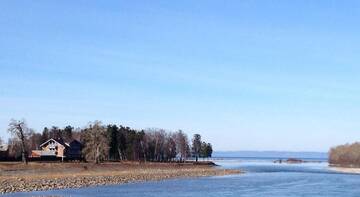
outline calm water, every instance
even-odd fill
[[[336,173],[329,170],[326,162],[318,163],[294,164],[274,164],[270,160],[234,159],[228,159],[215,162],[226,168],[244,169],[246,174],[221,177],[211,177],[195,179],[181,179],[156,182],[139,183],[120,185],[105,186],[76,189],[70,189],[41,192],[23,193],[12,194],[12,196],[27,196],[32,195],[41,196],[46,195],[69,196],[102,196],[161,197],[170,196],[175,197],[212,196],[216,197],[223,196],[303,196],[360,196],[360,175],[346,174]]]

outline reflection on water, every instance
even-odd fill
[[[337,173],[329,170],[326,162],[316,163],[290,164],[275,164],[271,160],[241,159],[226,159],[224,160],[216,160],[216,163],[226,168],[230,168],[243,169],[247,173],[239,175],[233,175],[221,177],[212,177],[193,179],[181,179],[156,182],[139,183],[120,185],[103,186],[77,189],[70,189],[39,192],[12,194],[17,196],[38,195],[88,196],[111,196],[150,197],[154,196],[159,197],[171,196],[175,197],[210,196],[284,196],[360,196],[360,175],[345,174]]]

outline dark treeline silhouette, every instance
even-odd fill
[[[26,156],[33,150],[37,150],[41,144],[49,139],[61,139],[67,142],[75,139],[81,142],[83,157],[89,161],[93,161],[97,163],[108,160],[113,161],[119,161],[123,160],[136,161],[167,162],[174,161],[183,162],[190,157],[195,157],[197,162],[199,157],[208,158],[212,156],[212,147],[210,143],[202,141],[200,134],[195,134],[191,144],[191,146],[187,135],[181,130],[174,132],[169,132],[162,129],[153,129],[137,130],[125,126],[112,124],[108,125],[104,125],[99,121],[95,121],[82,128],[75,129],[70,125],[63,128],[53,126],[49,128],[45,127],[41,133],[37,133],[28,128],[24,120],[19,121],[11,120],[9,127],[9,131],[13,137],[9,139],[8,146],[8,156],[12,158],[22,159],[26,163]]]
[[[331,165],[335,165],[347,167],[360,167],[360,143],[356,141],[356,143],[337,146],[330,149],[329,154],[329,162]]]

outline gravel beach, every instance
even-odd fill
[[[27,165],[19,163],[10,162],[6,163],[0,163],[0,193],[19,192],[69,188],[76,188],[99,185],[117,184],[155,180],[159,180],[175,178],[210,176],[217,176],[241,173],[237,170],[233,170],[221,169],[217,167],[209,165],[194,165],[190,163],[183,164],[173,163],[154,163],[120,162],[109,162],[96,165],[91,163],[38,163],[32,162]]]

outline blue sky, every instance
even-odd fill
[[[205,140],[212,142],[216,150],[278,150],[301,151],[326,151],[333,145],[359,140],[360,126],[358,119],[360,112],[360,60],[360,31],[358,23],[360,16],[360,1],[257,1],[251,0],[237,1],[76,1],[19,1],[9,0],[0,2],[0,137],[7,138],[7,125],[11,118],[26,118],[29,126],[40,132],[44,126],[65,126],[69,124],[78,127],[86,125],[88,121],[101,120],[105,123],[116,123],[138,128],[157,127],[171,130],[184,129],[188,134],[201,133]]]

